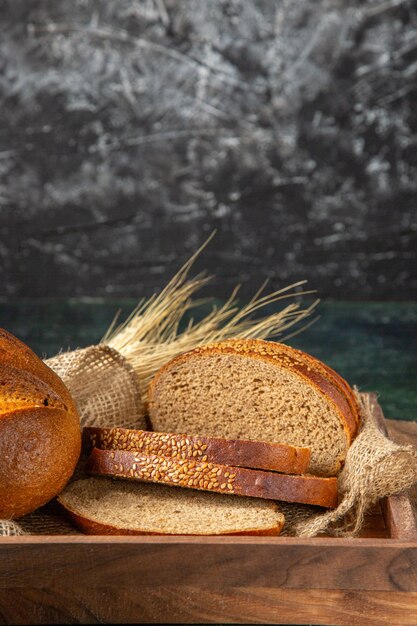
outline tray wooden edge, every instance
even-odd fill
[[[381,499],[381,508],[391,539],[417,540],[417,522],[412,503],[407,492],[394,495]],[[381,431],[389,438],[389,435],[384,414],[375,393],[369,393],[368,395],[371,401],[373,414]]]

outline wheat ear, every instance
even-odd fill
[[[192,318],[181,332],[179,328],[186,312],[202,302],[191,299],[193,295],[211,279],[203,273],[194,278],[188,279],[188,272],[202,248],[200,248],[172,279],[160,293],[146,300],[142,300],[126,321],[117,327],[114,322],[101,341],[112,347],[122,354],[134,368],[138,375],[142,389],[146,390],[151,379],[159,368],[177,355],[201,345],[236,337],[265,339],[279,336],[282,340],[294,335],[282,335],[289,329],[311,315],[317,304],[318,300],[302,310],[298,303],[290,303],[281,310],[260,318],[252,318],[254,314],[267,307],[282,300],[312,293],[311,291],[294,291],[307,281],[300,281],[263,297],[265,283],[248,304],[240,307],[236,298],[240,286],[235,288],[227,301],[220,307],[215,306],[201,321],[195,322]],[[303,326],[297,333],[307,326]]]

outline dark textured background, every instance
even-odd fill
[[[219,275],[214,290],[218,298],[227,295],[236,282],[242,281],[244,294],[251,294],[267,276],[276,288],[305,277],[323,298],[409,299],[416,296],[417,82],[417,6],[414,0],[319,1],[123,0],[104,1],[0,0],[1,31],[0,46],[0,255],[3,296],[140,296],[160,286],[215,227],[219,232],[199,263]]]

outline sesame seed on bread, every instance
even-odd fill
[[[149,415],[154,430],[205,436],[270,441],[311,448],[310,472],[322,476],[336,475],[342,466],[349,446],[357,431],[359,423],[359,412],[354,394],[347,382],[328,366],[312,356],[283,344],[260,340],[234,339],[200,347],[176,357],[158,371],[149,388]]]
[[[90,453],[93,447],[109,450],[135,450],[147,455],[161,454],[178,460],[185,459],[192,459],[244,467],[271,470],[292,474],[302,474],[306,472],[310,461],[310,450],[285,444],[263,442],[259,441],[237,440],[155,432],[118,428],[103,428],[85,427],[83,431],[83,446],[86,453]]]
[[[245,496],[328,507],[332,508],[337,505],[338,493],[337,479],[318,477],[310,475],[289,475],[276,472],[250,469],[194,460],[178,460],[160,455],[146,455],[139,452],[112,450],[101,450],[94,447],[86,465],[87,473],[99,476],[110,476],[129,480],[159,483],[180,487],[210,491],[231,495]]]

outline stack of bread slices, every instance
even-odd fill
[[[300,503],[324,507],[336,507],[338,498],[337,477],[359,424],[359,413],[354,393],[346,382],[330,368],[311,356],[282,344],[257,340],[231,340],[194,349],[172,360],[157,373],[149,388],[149,417],[155,432],[127,430],[116,428],[84,428],[84,450],[89,453],[87,472],[94,476],[71,483],[57,499],[82,532],[110,534],[280,534],[285,519],[279,509],[279,501]]]

